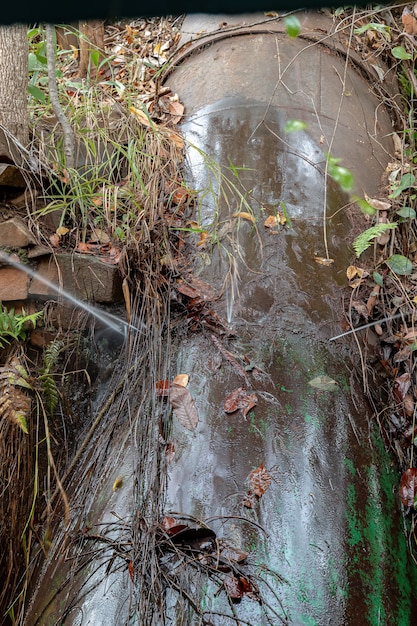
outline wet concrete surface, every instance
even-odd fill
[[[235,610],[242,623],[258,626],[282,623],[313,626],[410,625],[416,608],[416,568],[409,560],[396,491],[398,476],[376,433],[357,371],[356,347],[345,341],[329,342],[330,337],[339,333],[342,316],[341,291],[351,256],[347,243],[350,226],[343,209],[349,199],[332,180],[323,181],[327,148],[354,172],[357,191],[375,194],[390,148],[390,120],[360,75],[350,68],[343,86],[344,58],[315,47],[301,53],[305,43],[262,34],[218,42],[186,60],[168,80],[185,104],[188,117],[183,129],[192,146],[188,150],[193,186],[202,193],[201,222],[207,229],[215,224],[220,243],[209,253],[197,253],[193,272],[225,294],[215,303],[216,312],[229,321],[235,337],[220,337],[223,346],[234,355],[245,355],[256,368],[243,377],[221,354],[207,331],[188,336],[178,348],[171,374],[188,373],[200,420],[195,431],[189,433],[174,418],[172,436],[177,453],[169,466],[167,508],[206,520],[218,534],[249,553],[260,574],[264,565],[283,578],[263,574],[282,603],[266,587],[262,590],[272,610],[245,596]],[[64,624],[157,624],[138,615],[130,601],[134,594],[125,568],[112,573],[97,561],[80,570],[80,582],[66,592]],[[111,493],[111,482],[99,480],[89,500],[99,523],[111,521],[111,510],[124,519],[131,517],[134,492],[130,478],[136,457],[127,424],[110,446],[125,463],[127,497]],[[247,192],[245,197],[256,222],[232,215],[248,208],[234,193],[220,194],[216,171],[210,173],[201,149],[222,165],[223,172]],[[263,463],[273,477],[267,490],[251,510],[242,505],[251,471]],[[243,384],[259,401],[244,419],[240,411],[226,415],[223,405],[227,394]],[[212,592],[203,597],[208,619],[217,626],[234,622],[217,614],[230,611],[224,593]],[[175,596],[171,598],[166,624],[202,624],[202,620],[177,611]],[[263,226],[266,217],[282,208],[284,202],[290,221],[271,232]],[[322,208],[326,208],[330,266],[316,263],[313,256],[325,257]],[[286,135],[284,127],[288,118],[308,121],[308,129]],[[309,383],[320,375],[336,381],[332,392],[316,388]],[[294,58],[292,71],[278,77],[272,72]],[[57,622],[33,619],[28,623],[47,624]],[[55,581],[55,571],[44,580]]]

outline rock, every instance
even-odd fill
[[[9,164],[5,163],[0,163],[0,186],[3,186],[19,188],[26,188],[26,182],[19,168],[14,165]]]
[[[19,217],[15,217],[11,219],[0,223],[0,246],[4,247],[13,248],[26,247],[30,245],[35,245],[36,241],[33,235],[29,230],[23,220]]]
[[[51,252],[50,248],[47,247],[42,245],[35,245],[28,250],[28,254],[27,255],[29,259],[32,259],[47,255],[49,255]]]
[[[42,258],[38,266],[38,273],[45,280],[57,287],[61,284],[73,296],[79,299],[94,302],[106,303],[117,302],[123,299],[122,289],[121,285],[122,281],[120,273],[116,266],[104,263],[98,258],[90,255],[63,253],[49,258]],[[30,296],[57,296],[56,292],[52,286],[48,286],[35,277],[30,285],[29,292]]]
[[[28,296],[29,276],[16,268],[7,266],[0,268],[0,301],[25,300]]]

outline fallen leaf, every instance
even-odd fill
[[[176,147],[181,150],[184,149],[184,139],[179,135],[181,134],[172,132],[168,135],[169,139],[173,142]]]
[[[92,254],[92,245],[88,243],[83,242],[79,242],[77,247],[77,251],[81,253],[88,254]]]
[[[135,116],[137,120],[145,126],[150,127],[151,127],[151,123],[149,118],[143,111],[138,109],[133,106],[130,106],[129,109],[131,113]]]
[[[337,382],[326,375],[320,375],[309,381],[309,385],[315,388],[319,389],[323,391],[335,391],[338,387]]]
[[[255,504],[255,497],[254,495],[250,490],[244,497],[242,501],[243,506],[250,509],[253,509]]]
[[[232,214],[232,217],[237,218],[245,219],[245,220],[249,221],[254,224],[256,221],[255,216],[247,212],[236,212]]]
[[[225,577],[223,582],[226,592],[230,599],[237,601],[240,601],[243,596],[243,590],[240,586],[238,577],[232,576]]]
[[[226,398],[224,404],[224,411],[227,413],[232,413],[240,409],[241,409],[243,415],[246,419],[247,414],[257,403],[257,398],[256,394],[251,394],[247,393],[244,387],[239,387],[231,392]]]
[[[168,380],[161,380],[156,382],[155,386],[156,390],[156,395],[160,397],[168,396],[169,395],[170,383]]]
[[[183,187],[179,187],[172,193],[171,198],[173,203],[179,206],[180,206],[186,202],[189,196],[189,193],[187,189]]]
[[[264,226],[267,228],[272,228],[277,226],[278,224],[278,220],[276,215],[271,215],[267,217],[264,223]]]
[[[134,569],[133,562],[130,560],[128,563],[128,569],[129,575],[132,581],[134,580]]]
[[[54,233],[49,236],[49,238],[50,242],[53,247],[58,248],[60,243],[61,237],[56,233]]]
[[[259,498],[266,492],[270,485],[271,477],[268,471],[262,463],[261,465],[250,473],[249,478],[249,482],[252,492]]]
[[[187,374],[178,374],[174,379],[172,382],[172,384],[178,385],[183,387],[187,387],[189,379],[189,375]]]
[[[69,229],[66,227],[62,226],[56,229],[56,234],[60,236],[60,237],[63,236],[69,232]]]
[[[196,245],[199,247],[205,245],[206,240],[208,239],[210,235],[208,231],[201,231],[200,234],[199,240]]]
[[[372,208],[377,210],[378,211],[389,211],[392,205],[391,202],[387,202],[386,200],[378,200],[378,198],[371,198],[365,193],[364,195],[366,200],[368,204],[370,204]]]
[[[166,532],[172,528],[178,525],[178,521],[174,518],[169,516],[165,516],[162,520],[160,525],[162,529]]]
[[[123,484],[123,480],[121,476],[119,476],[115,479],[112,489],[114,493],[116,490],[121,488]]]
[[[314,261],[319,264],[326,266],[329,266],[334,263],[334,259],[322,257],[314,256]]]
[[[184,105],[177,101],[171,101],[169,106],[170,112],[173,117],[172,116],[171,122],[174,124],[178,124],[181,120],[183,116],[184,112]]]
[[[395,399],[398,403],[402,403],[411,385],[411,378],[410,373],[407,372],[397,377],[394,381],[393,388],[393,395]]]
[[[352,266],[352,265],[347,268],[346,273],[348,280],[352,280],[357,274],[357,270],[356,266]]]
[[[169,391],[169,399],[175,413],[175,415],[181,425],[191,431],[195,429],[198,423],[198,413],[191,395],[188,389],[179,385],[172,384]]]
[[[403,474],[400,481],[400,496],[403,504],[407,507],[414,507],[414,503],[417,490],[417,469],[413,467],[406,470]]]

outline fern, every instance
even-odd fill
[[[391,230],[397,227],[397,223],[380,223],[373,226],[366,230],[356,237],[352,244],[355,251],[357,257],[359,258],[362,253],[371,246],[374,239],[377,238],[386,232],[386,231]]]
[[[54,377],[52,371],[58,359],[60,353],[64,346],[63,342],[59,340],[54,340],[47,347],[44,354],[44,361],[45,365],[39,378],[42,387],[42,391],[45,398],[46,405],[50,414],[53,413],[58,403],[59,397],[59,391]]]

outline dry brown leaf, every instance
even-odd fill
[[[372,198],[370,197],[365,193],[364,195],[366,202],[376,210],[381,211],[387,211],[392,207],[391,202],[387,201],[383,201],[376,198]]]
[[[123,478],[120,476],[118,476],[115,480],[113,484],[112,491],[114,492],[122,487],[123,483]]]
[[[139,122],[145,126],[150,127],[152,126],[148,117],[143,111],[138,109],[133,106],[129,107],[130,112],[134,115]]]
[[[236,212],[232,214],[232,217],[237,218],[245,219],[245,220],[249,221],[254,224],[256,221],[255,216],[247,212]]]
[[[178,385],[183,387],[187,387],[189,380],[189,375],[187,374],[178,374],[174,379],[171,384]]]
[[[247,414],[257,403],[257,398],[256,394],[248,394],[244,387],[239,387],[228,394],[225,400],[224,405],[224,411],[227,413],[232,413],[240,409],[241,409],[243,415],[246,419]]]
[[[66,235],[69,231],[70,230],[66,227],[62,226],[56,229],[56,234],[60,236],[60,237]]]
[[[278,220],[276,215],[271,215],[267,217],[264,223],[264,226],[267,228],[272,228],[277,226],[278,224]]]
[[[316,256],[314,256],[314,260],[315,262],[324,266],[330,266],[334,263],[334,259]]]
[[[355,289],[361,285],[364,281],[364,279],[358,278],[349,283],[349,286],[353,289]]]
[[[200,234],[199,241],[197,242],[197,246],[199,247],[204,245],[207,239],[208,239],[210,235],[208,231],[201,231]]]
[[[58,248],[60,243],[61,237],[56,233],[54,233],[49,236],[49,238],[50,242],[53,247]]]
[[[252,471],[249,476],[249,481],[252,492],[259,498],[266,492],[270,485],[271,477],[268,471],[262,463],[260,466]]]
[[[352,266],[352,265],[347,268],[346,273],[348,280],[352,280],[357,274],[357,270],[356,266]]]
[[[194,402],[188,389],[179,385],[171,384],[169,392],[169,399],[175,413],[175,415],[181,425],[191,431],[195,429],[198,423],[198,414]]]

